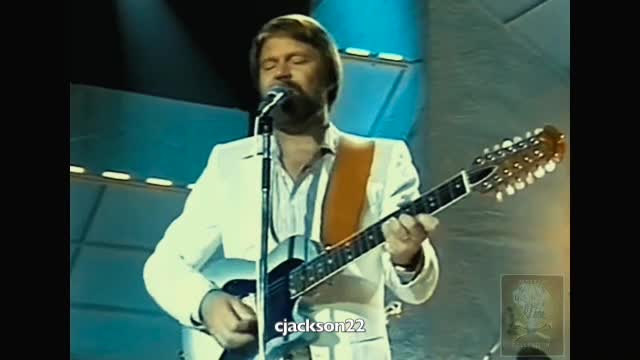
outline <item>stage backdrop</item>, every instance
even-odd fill
[[[565,160],[556,171],[499,204],[490,198],[475,195],[440,214],[441,225],[432,240],[440,256],[442,269],[440,286],[430,303],[419,307],[407,306],[403,317],[390,327],[396,359],[482,359],[499,337],[501,325],[509,326],[509,318],[502,318],[500,281],[503,274],[556,274],[564,277],[563,299],[556,296],[553,301],[564,301],[564,324],[554,323],[554,329],[563,328],[566,357],[552,356],[558,360],[569,360],[570,315],[568,303],[570,279],[569,265],[570,163],[569,0],[520,0],[516,1],[480,0],[430,0],[426,28],[428,47],[427,61],[429,98],[425,120],[416,122],[419,127],[409,141],[414,155],[427,154],[424,163],[419,163],[427,187],[434,185],[470,164],[487,147],[547,124],[554,125],[566,133],[569,148]],[[493,359],[510,359],[495,355]]]

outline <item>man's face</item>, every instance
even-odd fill
[[[286,86],[321,103],[325,104],[326,74],[320,53],[311,46],[283,35],[268,38],[263,45],[259,61],[259,82],[261,95],[265,96],[268,91],[275,86]]]

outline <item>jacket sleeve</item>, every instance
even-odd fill
[[[419,265],[414,274],[408,274],[393,265],[388,252],[383,251],[382,258],[386,286],[401,300],[407,303],[418,304],[426,302],[433,294],[437,286],[439,278],[439,264],[437,255],[428,237],[422,244],[421,257],[418,261]],[[391,154],[382,204],[382,214],[389,214],[397,210],[401,203],[417,199],[420,195],[419,189],[420,181],[409,151],[405,143],[399,141],[394,144]]]
[[[217,150],[213,148],[205,168],[187,197],[181,214],[171,222],[150,256],[144,264],[143,277],[147,291],[158,306],[184,326],[199,329],[203,328],[199,313],[200,304],[206,293],[217,287],[204,276],[198,270],[218,248],[221,243],[221,231],[216,222],[222,206],[220,199],[221,176],[218,170]]]

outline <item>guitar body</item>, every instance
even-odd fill
[[[276,323],[281,321],[294,322],[303,322],[308,318],[303,310],[299,305],[299,298],[294,301],[290,299],[288,283],[288,275],[295,268],[304,262],[306,252],[306,258],[311,259],[319,253],[316,242],[309,241],[305,248],[305,241],[301,238],[295,238],[284,241],[268,256],[268,284],[274,284],[280,282],[282,286],[267,286],[270,290],[266,297],[268,309],[265,319],[265,336],[266,344],[265,351],[267,360],[273,360],[280,359],[294,348],[305,346],[312,342],[315,338],[314,333],[288,333],[285,338],[275,328]],[[237,259],[222,259],[206,264],[202,271],[207,278],[222,287],[224,291],[240,298],[249,306],[256,309],[255,299],[257,286],[256,277],[256,262]],[[257,341],[241,349],[225,350],[210,336],[189,328],[183,328],[182,335],[183,352],[186,360],[243,360],[258,359],[258,346]]]

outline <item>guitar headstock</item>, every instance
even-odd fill
[[[486,148],[483,155],[477,157],[474,161],[471,168],[468,172],[470,182],[473,190],[483,193],[494,193],[498,201],[502,201],[504,194],[511,195],[540,179],[547,173],[554,171],[558,163],[562,161],[565,151],[565,136],[553,126],[545,126],[544,129],[536,129],[533,133],[527,132],[524,139],[516,136],[512,139],[506,139],[500,144],[495,145],[492,149]]]

